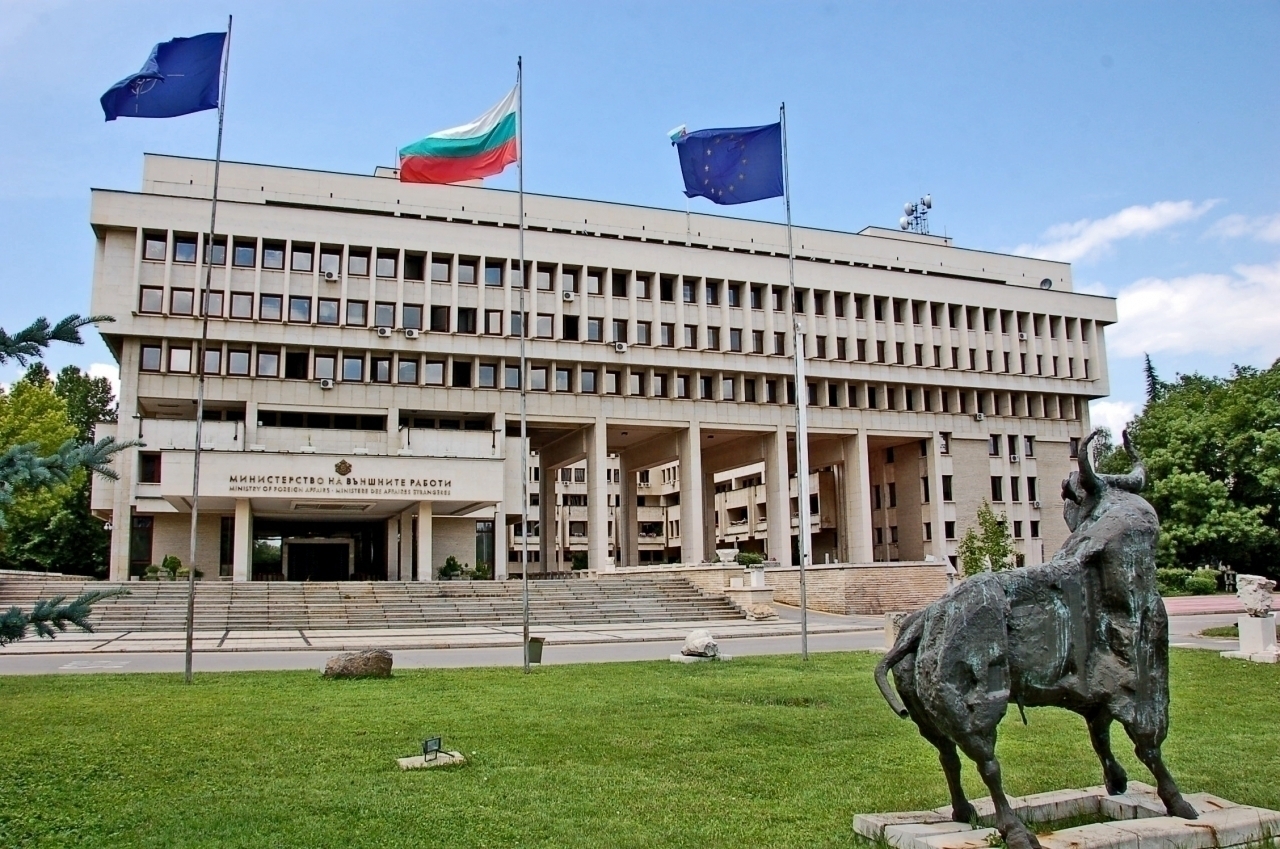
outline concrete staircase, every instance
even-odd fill
[[[238,583],[201,581],[196,586],[195,629],[203,631],[286,629],[321,630],[485,626],[518,626],[522,620],[521,587],[519,581],[495,582],[456,581],[423,583],[393,582]],[[706,596],[685,579],[677,576],[628,576],[570,580],[542,580],[529,582],[531,622],[540,625],[614,625],[632,623],[739,619],[743,616],[726,598]],[[29,608],[36,599],[63,595],[73,598],[86,589],[100,590],[123,586],[130,594],[98,602],[90,621],[98,631],[182,631],[185,627],[187,584],[181,581],[147,581],[124,584],[31,580],[0,580],[0,606]]]

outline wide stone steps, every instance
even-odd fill
[[[521,585],[514,582],[418,582],[260,583],[198,582],[194,623],[198,630],[402,628],[514,625],[522,623]],[[726,599],[704,595],[685,579],[675,576],[536,581],[529,584],[530,618],[534,624],[601,626],[667,621],[702,621],[742,617]],[[29,580],[13,580],[0,583],[0,605],[28,607],[37,599],[61,595],[72,597],[87,589],[127,588],[129,595],[100,601],[89,621],[101,631],[173,631],[185,628],[187,587],[183,581],[133,582],[126,584]]]

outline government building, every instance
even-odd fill
[[[795,228],[795,287],[789,286],[786,229],[774,223],[527,194],[525,268],[518,267],[517,194],[478,186],[403,185],[389,168],[367,176],[223,162],[216,236],[208,238],[213,161],[147,155],[140,192],[93,190],[91,221],[96,240],[92,312],[117,319],[99,328],[120,366],[119,418],[97,432],[146,443],[117,456],[118,482],[94,478],[92,511],[111,526],[110,578],[123,581],[170,554],[188,560],[198,368],[207,374],[201,457],[197,563],[204,580],[435,580],[448,562],[501,579],[520,574],[527,542],[530,576],[587,568],[593,573],[715,561],[717,548],[754,551],[790,567],[798,541],[793,318],[804,327],[809,410],[810,520],[815,564],[955,564],[956,545],[985,499],[1006,517],[1021,562],[1040,563],[1066,539],[1059,488],[1089,427],[1088,400],[1109,394],[1103,328],[1117,319],[1113,299],[1075,293],[1067,264],[959,248],[948,238],[870,227],[855,233]],[[527,380],[529,525],[522,524],[521,380]],[[528,374],[519,369],[520,334],[527,328]],[[206,316],[209,344],[201,363],[196,352]],[[212,292],[201,297],[207,266],[212,266]]]

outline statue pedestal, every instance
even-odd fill
[[[1240,647],[1238,651],[1221,652],[1223,657],[1249,660],[1255,662],[1275,663],[1280,661],[1280,652],[1277,645],[1277,630],[1275,613],[1264,617],[1240,616],[1238,622]]]

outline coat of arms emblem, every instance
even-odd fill
[[[352,465],[345,459],[344,459],[335,464],[334,469],[337,474],[344,477],[350,474],[352,470]]]

